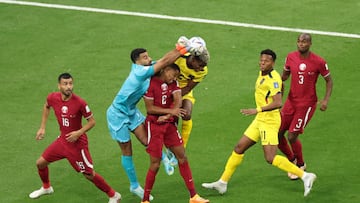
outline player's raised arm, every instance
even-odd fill
[[[160,58],[154,66],[154,71],[157,72],[159,71],[166,66],[172,63],[174,63],[176,59],[183,55],[187,53],[196,53],[200,51],[201,51],[201,47],[198,46],[194,44],[191,44],[189,40],[186,37],[182,36],[178,39],[178,40],[176,44],[176,48],[172,50],[167,53],[161,58]]]

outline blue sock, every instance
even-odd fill
[[[121,159],[121,163],[127,175],[130,182],[130,188],[133,189],[137,188],[139,185],[135,170],[135,168],[133,162],[132,156],[123,156],[122,154]]]

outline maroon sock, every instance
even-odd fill
[[[49,174],[49,172],[48,167],[44,167],[46,168],[40,169],[38,167],[38,173],[41,179],[43,186],[44,189],[46,189],[50,187]]]
[[[147,173],[144,191],[144,196],[142,201],[149,201],[151,191],[155,182],[155,180],[157,172],[155,172],[149,169]]]
[[[196,195],[196,192],[193,179],[192,176],[192,174],[189,166],[188,161],[185,161],[185,162],[181,164],[179,162],[179,169],[181,176],[182,176],[187,188],[188,188],[190,195],[190,197],[194,197],[192,196]]]
[[[299,139],[298,139],[293,143],[291,143],[291,146],[295,156],[297,160],[297,165],[299,166],[303,166],[304,164],[303,156],[302,151],[302,145]]]
[[[293,152],[290,148],[288,144],[288,141],[287,140],[283,135],[280,139],[279,137],[279,142],[278,147],[281,151],[288,159],[289,160],[292,162],[294,161],[295,157]]]
[[[115,191],[107,184],[103,177],[96,173],[92,181],[96,187],[103,191],[104,192],[109,196],[107,197],[113,197],[115,195]]]

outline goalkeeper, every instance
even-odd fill
[[[176,46],[176,48],[166,54],[155,63],[154,63],[146,50],[142,48],[134,49],[131,53],[132,64],[130,73],[115,97],[112,103],[107,110],[107,120],[109,131],[112,137],[118,144],[122,152],[121,163],[130,181],[130,191],[143,199],[144,192],[138,181],[136,174],[132,156],[132,146],[130,136],[130,132],[134,133],[135,135],[142,144],[146,146],[148,144],[146,131],[144,125],[145,117],[136,106],[138,102],[142,97],[149,86],[151,76],[158,72],[181,56],[189,52],[197,51],[199,47],[193,47],[185,37],[180,37]]]

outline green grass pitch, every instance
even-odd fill
[[[58,135],[58,127],[52,112],[48,121],[46,139],[38,142],[34,139],[40,123],[42,108],[48,93],[57,90],[57,75],[68,70],[75,78],[75,92],[87,100],[98,124],[88,134],[95,168],[112,186],[122,194],[124,203],[140,202],[139,198],[130,193],[128,180],[120,164],[120,149],[109,135],[106,123],[105,112],[129,72],[130,66],[129,52],[135,47],[146,47],[153,58],[157,59],[173,47],[179,35],[202,36],[206,41],[211,54],[208,77],[195,89],[196,102],[193,113],[194,126],[187,150],[197,191],[213,203],[291,202],[298,203],[308,202],[317,203],[332,202],[347,203],[360,202],[359,121],[359,107],[360,97],[358,83],[360,76],[359,70],[360,39],[313,34],[312,50],[327,59],[334,82],[334,87],[328,110],[324,112],[317,111],[301,138],[308,170],[316,173],[318,177],[312,192],[307,198],[303,198],[303,186],[301,181],[289,181],[285,173],[267,164],[259,143],[247,152],[243,164],[239,166],[229,184],[228,191],[223,197],[212,191],[201,188],[201,183],[217,180],[233,147],[253,118],[241,116],[239,109],[254,106],[253,89],[258,70],[258,57],[261,49],[272,48],[278,55],[276,70],[281,71],[287,53],[296,49],[296,40],[298,33],[222,25],[151,18],[0,3],[0,109],[0,154],[1,176],[0,202],[48,202],[108,202],[107,197],[79,174],[75,173],[66,160],[50,164],[50,177],[55,193],[35,200],[29,199],[28,194],[41,186],[35,165],[35,161],[43,151]],[[37,2],[149,13],[274,26],[356,34],[360,35],[360,4],[357,0],[337,1],[310,0],[291,2],[282,0],[270,2],[258,0],[222,0],[175,1],[159,0],[116,1],[74,0],[38,0]],[[173,176],[167,176],[161,167],[153,189],[154,203],[179,203],[188,202],[188,193],[177,168]],[[139,179],[143,186],[149,160],[144,148],[133,138],[134,158]],[[322,99],[324,92],[324,81],[319,77],[318,96]],[[142,101],[139,106],[144,110]]]

